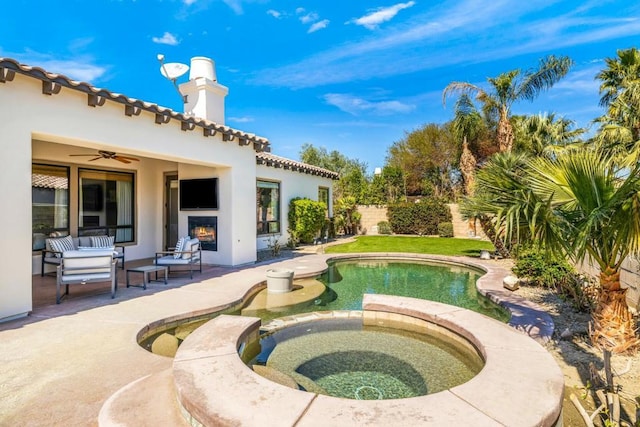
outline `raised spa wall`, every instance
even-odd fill
[[[469,381],[448,390],[424,396],[404,399],[375,401],[344,399],[297,390],[273,382],[256,374],[241,359],[237,350],[259,339],[260,318],[222,315],[200,327],[183,342],[173,362],[173,377],[183,414],[192,425],[230,425],[298,426],[355,425],[379,426],[398,425],[554,426],[560,425],[563,394],[563,375],[550,354],[539,344],[527,336],[502,323],[465,309],[420,299],[380,295],[364,295],[363,312],[318,312],[295,316],[281,321],[307,322],[337,316],[362,318],[364,322],[381,326],[423,331],[432,328],[476,349],[486,362],[479,374]]]

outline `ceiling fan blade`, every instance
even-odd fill
[[[95,154],[69,154],[69,156],[95,156]]]
[[[116,158],[120,159],[124,159],[132,161],[139,161],[139,159],[138,158],[125,156],[117,155]]]
[[[114,159],[123,163],[127,163],[126,164],[132,163],[130,161],[123,158],[119,156],[115,156]]]
[[[92,159],[87,160],[89,161],[94,161],[104,158],[101,156],[99,156]]]

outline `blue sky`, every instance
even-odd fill
[[[452,118],[453,102],[442,106],[442,90],[450,81],[465,81],[483,85],[487,78],[515,68],[531,68],[546,54],[569,55],[576,63],[569,76],[533,103],[519,103],[513,108],[516,114],[554,112],[587,127],[601,112],[598,103],[598,82],[593,79],[608,57],[615,57],[617,49],[638,46],[640,31],[640,2],[626,0],[606,1],[491,0],[415,1],[302,0],[296,1],[256,0],[71,0],[55,2],[39,0],[16,0],[4,3],[0,19],[0,54],[120,93],[182,111],[181,101],[173,86],[160,75],[157,54],[164,53],[167,62],[189,63],[192,56],[206,56],[214,59],[219,82],[231,89],[226,99],[227,125],[271,139],[272,153],[298,160],[301,144],[310,143],[367,162],[370,171],[384,164],[387,148],[410,131],[430,122],[442,123]]]

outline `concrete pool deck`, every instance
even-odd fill
[[[295,270],[297,277],[316,275],[326,269],[326,260],[337,256],[319,254],[310,254],[280,261],[238,268],[212,268],[190,280],[171,276],[168,286],[153,283],[146,291],[121,286],[114,301],[105,294],[80,297],[72,297],[58,305],[53,304],[37,308],[29,317],[0,324],[0,423],[6,425],[98,425],[99,416],[103,425],[159,426],[182,426],[187,424],[180,414],[177,401],[170,391],[172,359],[152,354],[141,348],[135,341],[139,331],[160,319],[191,317],[219,308],[237,305],[265,279],[266,270],[272,268],[289,268]],[[514,312],[515,327],[541,340],[548,339],[553,331],[551,319],[546,313],[502,288],[502,278],[509,273],[494,262],[469,258],[429,257],[445,261],[469,263],[487,269],[488,273],[479,280],[478,287],[492,299],[499,299]],[[144,395],[126,392],[143,385],[145,390],[154,390]],[[408,253],[409,258],[423,258]],[[110,399],[116,392],[120,399]]]

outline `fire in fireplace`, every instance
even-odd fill
[[[188,216],[188,223],[189,235],[193,238],[198,238],[200,241],[202,250],[217,251],[217,216]]]

